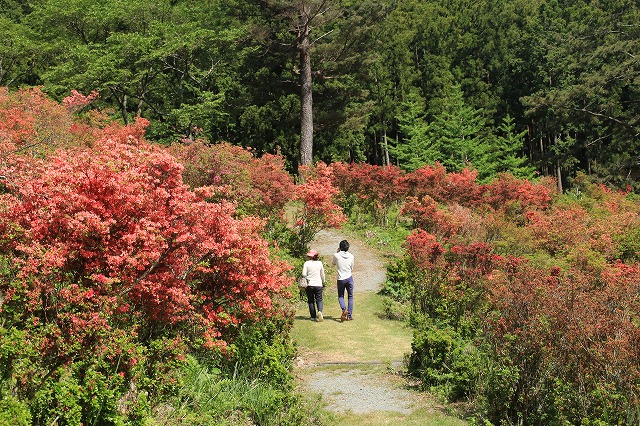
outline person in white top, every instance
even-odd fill
[[[350,246],[347,240],[342,240],[339,244],[338,251],[333,255],[332,264],[336,266],[338,276],[337,277],[338,300],[342,310],[341,321],[342,322],[354,319],[352,315],[354,302],[353,297],[354,282],[352,274],[354,266],[354,256],[348,251]],[[348,294],[348,305],[345,306],[344,295],[345,289]]]
[[[323,289],[325,281],[325,273],[323,263],[318,259],[319,255],[316,250],[311,250],[306,254],[307,258],[303,266],[302,276],[306,278],[308,283],[306,288],[305,288],[311,319],[319,322],[323,321],[323,313],[322,315],[323,303],[322,297],[323,295]]]

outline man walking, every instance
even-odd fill
[[[333,255],[332,264],[336,266],[338,276],[337,277],[338,300],[342,309],[341,322],[353,320],[353,295],[354,283],[352,275],[354,264],[354,256],[348,251],[350,246],[347,240],[340,241],[338,251]],[[345,304],[344,295],[346,289],[348,296],[348,305]]]

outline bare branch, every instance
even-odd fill
[[[332,29],[319,37],[315,39],[311,42],[311,45],[315,44],[316,42],[332,33],[333,33],[334,30]]]
[[[610,133],[608,134],[593,140],[587,143],[586,146],[590,146],[595,144],[599,142],[604,139],[608,138],[608,137],[612,136],[612,133]]]
[[[191,265],[191,267],[184,271],[185,272],[178,277],[178,278],[182,280],[186,279],[186,278],[198,265],[209,257],[210,257],[213,252],[214,251],[209,251],[202,256],[195,262]]]
[[[585,108],[571,108],[575,111],[578,111],[586,113],[595,116],[608,119],[609,120],[613,121],[626,127],[631,127],[626,123],[614,117],[600,113],[593,111],[588,110]]]
[[[147,277],[147,276],[155,271],[167,257],[170,254],[174,247],[173,244],[173,240],[169,240],[167,246],[165,250],[147,270],[140,276],[136,279],[136,283],[139,283]]]

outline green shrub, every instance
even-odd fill
[[[35,395],[29,402],[34,424],[56,424],[79,425],[85,424],[116,425],[131,425],[142,424],[142,420],[147,414],[146,398],[138,396],[132,406],[125,410],[126,402],[124,398],[126,386],[124,377],[117,373],[109,374],[102,371],[95,365],[89,365],[79,362],[64,368],[59,368],[57,372],[39,388]]]
[[[433,326],[415,331],[412,347],[412,353],[409,359],[409,373],[421,379],[425,386],[430,388],[450,401],[456,401],[470,396],[475,392],[481,361],[480,353],[473,343],[464,339],[452,328],[438,328]]]
[[[413,282],[405,258],[401,258],[387,267],[387,279],[380,293],[380,294],[388,296],[399,302],[405,302],[409,301],[413,288]]]
[[[397,301],[392,298],[384,296],[382,299],[384,318],[392,320],[399,320],[403,321],[408,319],[410,307],[409,303],[402,303]]]
[[[489,420],[495,424],[500,424],[501,420],[507,418],[513,409],[512,405],[515,393],[520,376],[518,368],[512,365],[508,362],[498,362],[493,359],[487,359],[484,367],[481,371],[481,375],[478,385],[478,403],[483,409],[484,413],[488,416]]]
[[[274,387],[290,389],[292,382],[292,376],[290,372],[291,362],[295,355],[295,348],[289,336],[289,332],[291,325],[291,319],[282,317],[274,317],[255,323],[247,323],[243,324],[238,335],[231,346],[231,356],[223,362],[224,372],[228,374],[235,374],[239,373],[251,380],[256,379],[269,381]]]
[[[627,232],[620,237],[617,246],[617,255],[622,261],[631,263],[640,261],[640,227]]]
[[[156,407],[152,419],[147,423],[151,426],[160,425],[166,426],[177,425],[207,426],[214,424],[220,426],[255,425],[298,425],[302,426],[324,424],[317,404],[305,400],[300,396],[273,386],[270,382],[257,379],[252,379],[244,375],[240,369],[236,375],[226,376],[223,371],[216,367],[197,360],[189,355],[186,365],[181,371],[181,387],[176,397]]]
[[[20,401],[15,397],[8,395],[2,395],[0,402],[0,426],[30,426],[32,421],[30,411],[26,403]]]

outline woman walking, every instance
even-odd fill
[[[302,276],[306,278],[308,283],[306,288],[305,288],[311,319],[319,322],[323,321],[323,316],[322,312],[323,306],[323,302],[322,298],[323,294],[323,288],[325,280],[325,273],[323,263],[318,259],[319,255],[316,250],[311,250],[306,254],[307,258],[303,266]]]

